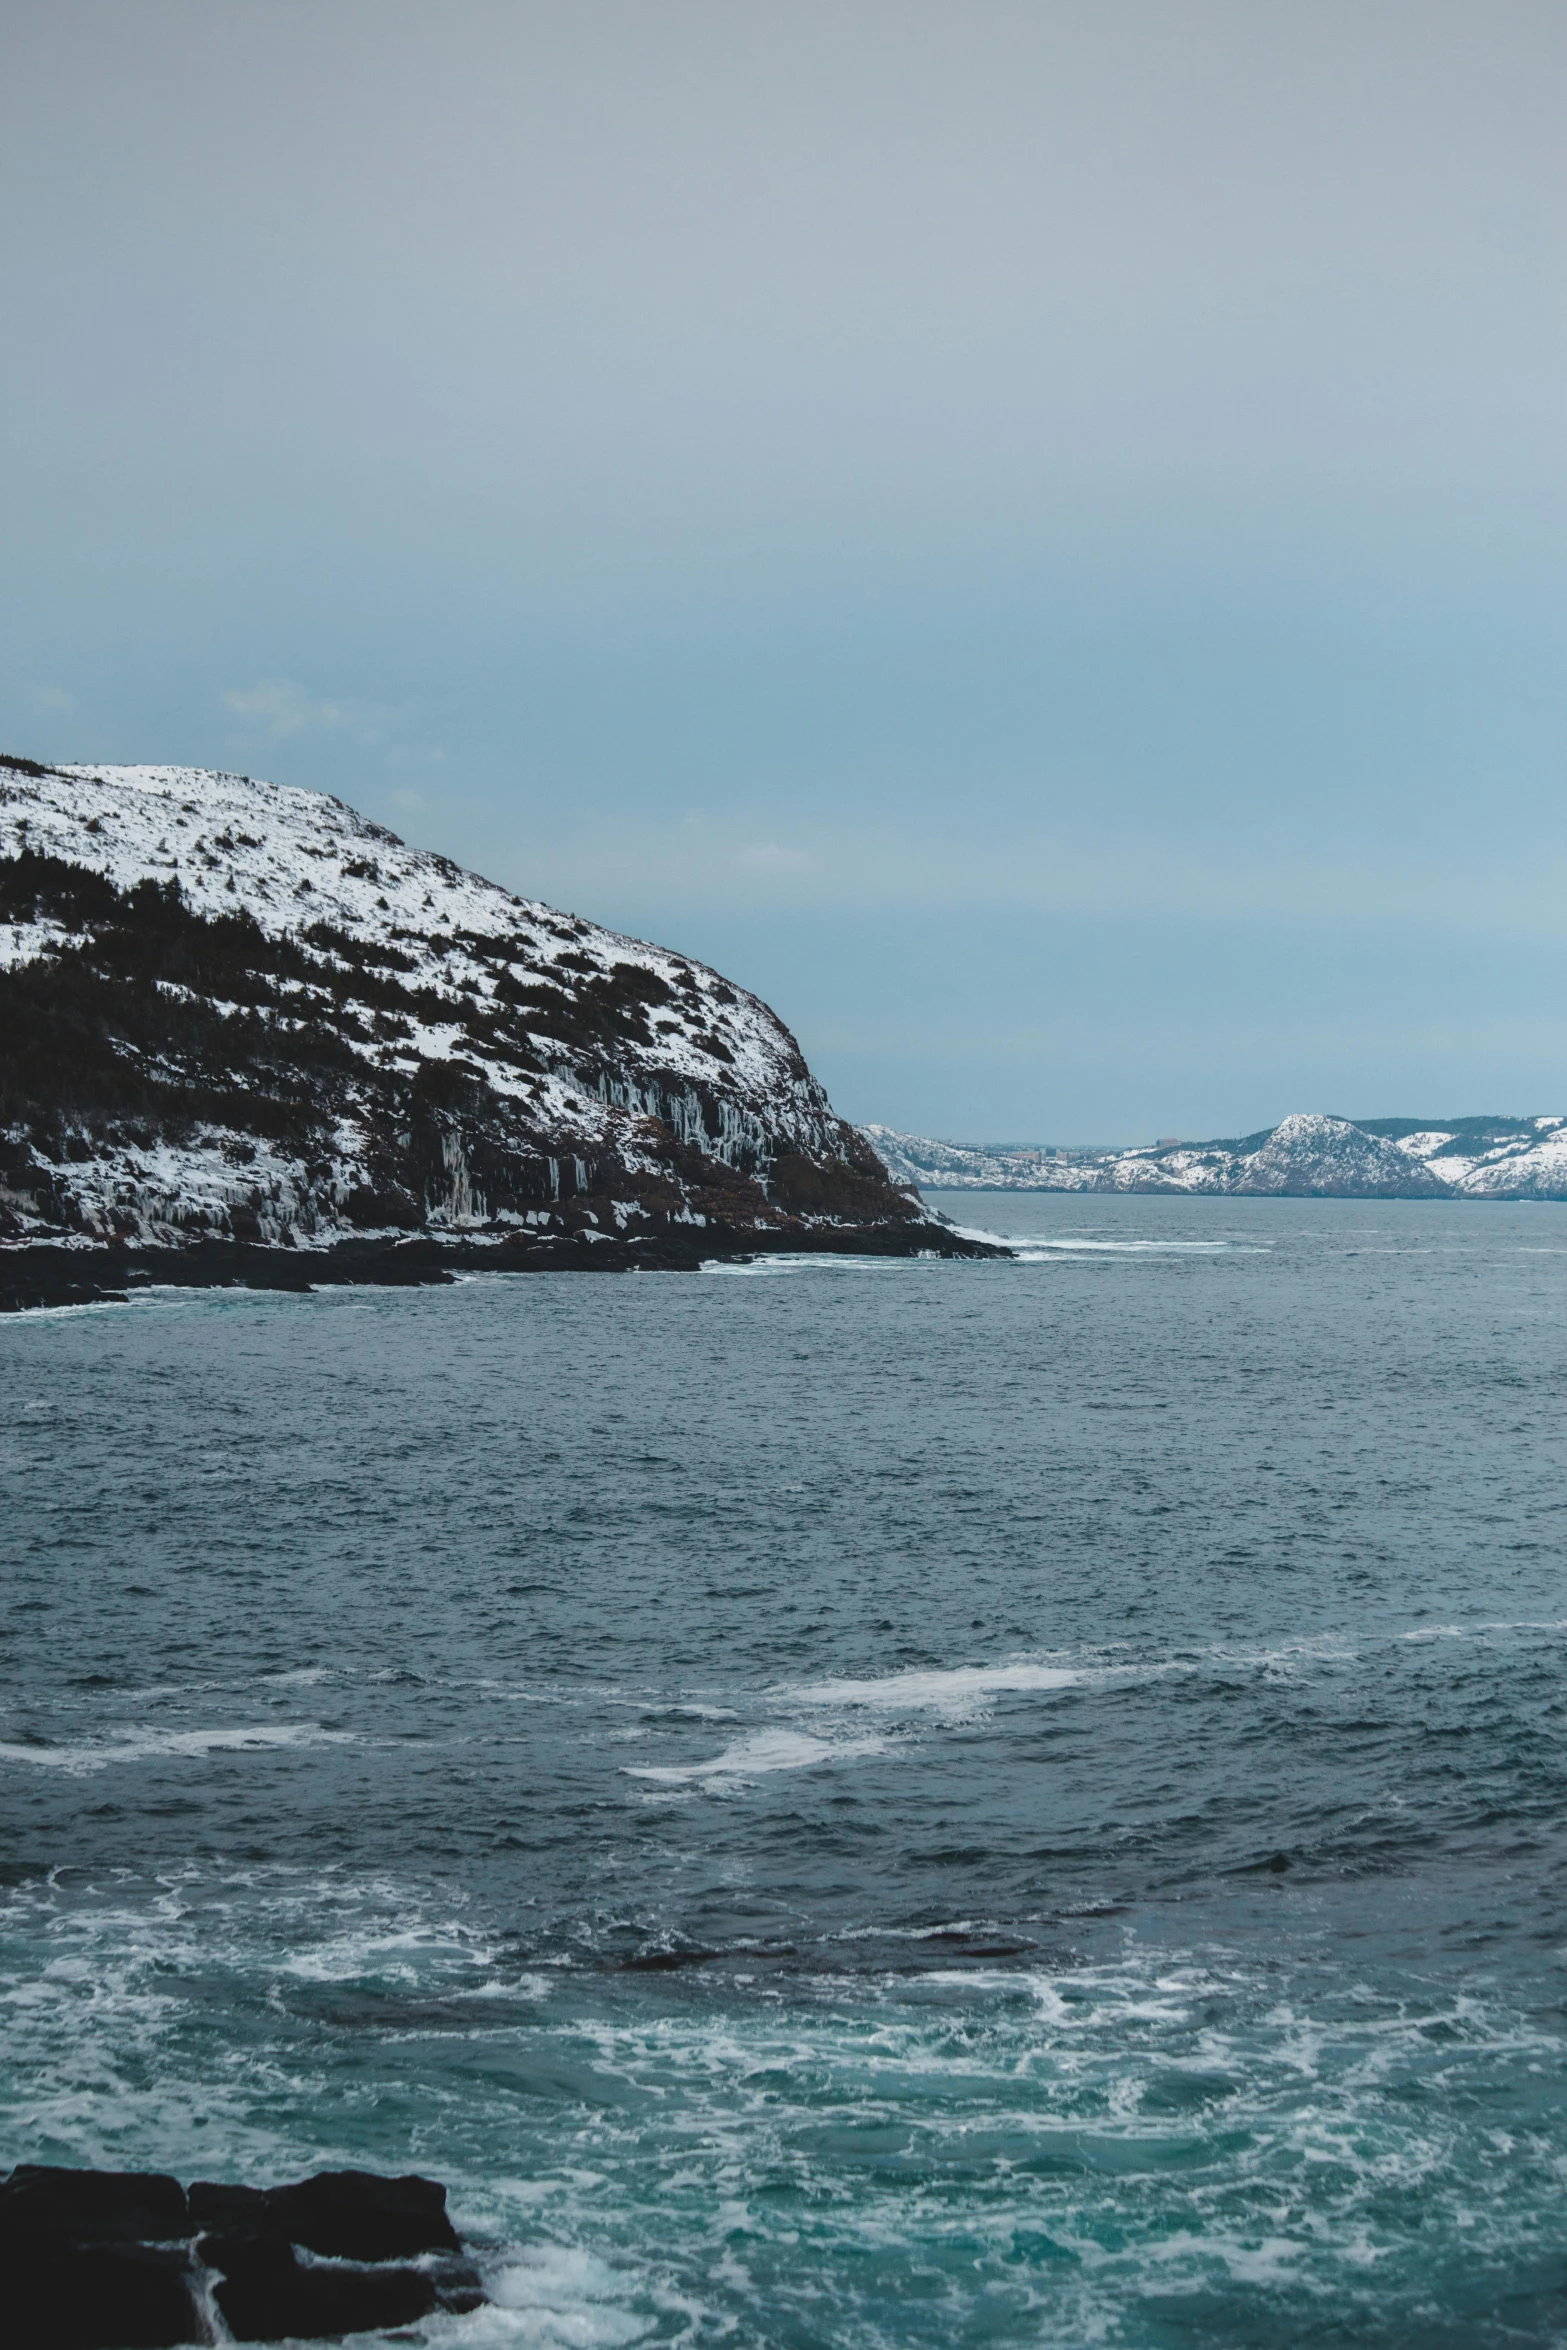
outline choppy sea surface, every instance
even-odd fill
[[[792,1262],[697,1276],[479,1278],[441,1292],[177,1293],[0,1324],[0,1549],[6,1606],[0,1741],[0,2156],[268,2181],[342,2163],[436,2174],[480,2253],[497,2306],[398,2337],[457,2345],[743,2345],[749,2350],[1020,2344],[1498,2346],[1567,2343],[1567,1678],[1567,1214],[1560,1207],[968,1197],[937,1204],[1030,1244],[1014,1264]]]

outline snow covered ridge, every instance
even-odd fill
[[[864,1129],[895,1180],[924,1189],[1038,1190],[1387,1198],[1567,1199],[1567,1116],[1469,1117],[1444,1122],[1400,1119],[1353,1122],[1325,1115],[1297,1113],[1272,1129],[1235,1140],[1195,1143],[1167,1141],[1120,1151],[974,1148],[913,1136],[876,1124]]]
[[[610,1235],[704,1227],[928,1226],[861,1136],[837,1117],[787,1029],[765,1005],[703,965],[512,894],[400,839],[329,796],[202,769],[44,765],[0,757],[0,1244],[47,1240],[168,1246],[214,1239],[319,1249],[352,1235]]]

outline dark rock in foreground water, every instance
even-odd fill
[[[321,2174],[294,2185],[268,2190],[201,2182],[191,2185],[188,2202],[191,2219],[199,2229],[224,2235],[272,2236],[326,2258],[370,2262],[403,2259],[429,2252],[461,2253],[461,2243],[445,2212],[445,2188],[416,2174],[393,2179],[367,2173],[346,2171]]]
[[[445,2211],[445,2189],[432,2180],[342,2170],[270,2190],[201,2182],[187,2190],[168,2176],[20,2165],[0,2188],[0,2259],[5,2263],[8,2340],[16,2350],[156,2350],[211,2341],[208,2296],[235,2340],[253,2342],[322,2338],[403,2325],[438,2311],[459,2312],[481,2306],[486,2296]]]
[[[172,2177],[158,2174],[101,2172],[40,2166],[19,2166],[0,2189],[0,2228],[8,2247],[28,2239],[51,2243],[123,2243],[175,2241],[190,2233],[186,2190]]]
[[[200,2258],[220,2273],[213,2298],[236,2341],[271,2342],[293,2338],[326,2337],[407,2324],[432,2313],[440,2305],[433,2280],[418,2268],[393,2266],[353,2269],[305,2264],[287,2242],[270,2238],[201,2238],[197,2247]]]

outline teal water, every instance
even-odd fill
[[[491,1278],[431,1292],[178,1295],[0,1324],[5,1629],[0,1730],[0,2158],[107,2162],[261,2181],[340,2161],[440,2175],[498,2302],[412,2339],[487,2345],[1538,2345],[1567,2342],[1567,2048],[1564,2044],[1567,1222],[1559,1208],[969,1197],[950,1213],[1030,1240],[1018,1264],[793,1264],[697,1276]]]

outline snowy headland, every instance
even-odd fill
[[[325,1278],[443,1278],[454,1265],[675,1265],[743,1247],[969,1251],[892,1179],[863,1135],[836,1115],[787,1028],[765,1004],[700,963],[513,894],[401,840],[330,796],[222,773],[178,768],[47,765],[13,758],[0,767],[0,1288],[29,1303],[32,1268],[91,1287],[102,1273],[82,1253],[112,1251],[142,1277],[259,1279],[290,1287]]]

